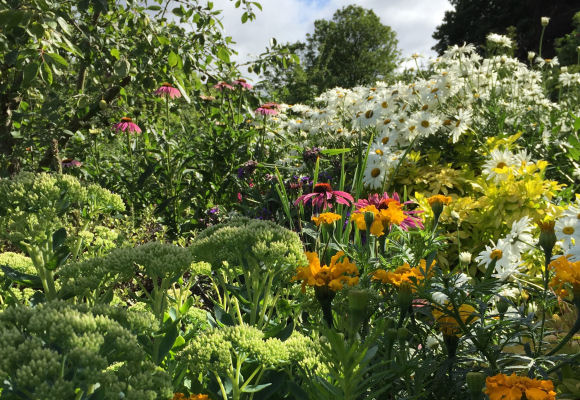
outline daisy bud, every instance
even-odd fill
[[[459,255],[459,261],[464,264],[468,264],[470,263],[472,258],[472,254],[469,252],[461,252]]]
[[[539,246],[543,249],[545,257],[548,263],[551,258],[553,248],[557,240],[554,229],[555,225],[555,221],[552,219],[544,219],[538,223],[541,230],[539,240]]]
[[[548,17],[541,17],[541,24],[544,28],[545,27],[549,24],[550,18]]]
[[[535,52],[531,51],[529,51],[528,54],[528,59],[530,62],[535,58],[536,54]]]
[[[500,298],[500,300],[498,300],[496,305],[500,316],[500,319],[504,319],[503,318],[509,306],[509,304],[504,298]]]

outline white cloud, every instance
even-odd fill
[[[333,12],[356,1],[349,0],[261,0],[262,12],[256,9],[256,20],[241,24],[241,9],[235,9],[232,2],[228,0],[215,0],[215,8],[223,10],[222,21],[227,35],[231,36],[236,43],[234,47],[240,55],[234,59],[243,62],[264,51],[271,38],[275,37],[281,43],[305,40],[306,33],[313,32],[315,19],[332,19]],[[445,11],[453,9],[448,0],[358,0],[356,4],[374,11],[379,17],[382,23],[389,26],[396,32],[403,57],[408,57],[415,52],[428,56],[436,55],[430,48],[436,43],[431,36],[437,26],[441,23]]]

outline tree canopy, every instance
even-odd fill
[[[269,78],[269,89],[288,102],[304,101],[330,88],[338,86],[348,88],[360,85],[370,84],[389,75],[396,67],[399,54],[395,32],[388,26],[382,24],[379,17],[371,10],[353,4],[336,11],[331,20],[316,20],[314,24],[314,32],[307,35],[305,42],[297,42],[287,46],[300,57],[301,65],[294,65],[282,76],[275,77],[266,73],[266,77]]]
[[[445,13],[443,23],[437,27],[432,37],[438,42],[433,48],[441,55],[451,45],[470,43],[483,47],[488,33],[510,34],[517,44],[515,55],[522,60],[526,59],[528,51],[538,51],[540,37],[542,27],[540,23],[541,17],[549,17],[551,20],[545,31],[542,56],[551,58],[556,55],[554,44],[555,39],[572,31],[572,18],[575,12],[580,10],[577,0],[554,0],[550,1],[534,0],[449,0],[454,9]]]

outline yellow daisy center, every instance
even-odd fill
[[[380,173],[380,169],[378,168],[374,168],[371,172],[371,176],[374,178],[376,178]]]

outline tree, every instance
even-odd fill
[[[332,20],[316,20],[314,24],[314,32],[306,36],[306,42],[297,42],[288,46],[300,56],[301,65],[293,65],[281,77],[266,73],[269,82],[266,88],[280,96],[282,100],[294,102],[308,100],[326,90],[337,86],[349,88],[359,85],[373,84],[377,80],[386,78],[396,67],[399,54],[395,32],[388,26],[382,24],[379,18],[372,10],[353,5],[335,11]]]
[[[560,38],[556,39],[556,49],[561,65],[568,65],[579,64],[576,68],[580,67],[580,10],[574,15],[573,20],[574,30],[570,33]]]
[[[522,60],[526,60],[528,51],[538,51],[540,35],[542,27],[540,23],[541,17],[550,17],[551,20],[545,31],[542,56],[550,58],[555,56],[554,42],[555,38],[563,36],[572,30],[571,22],[573,14],[580,10],[577,0],[555,0],[549,1],[539,0],[449,0],[454,9],[445,13],[443,23],[437,27],[432,36],[438,43],[432,48],[441,54],[451,45],[460,45],[464,43],[471,43],[483,48],[486,42],[486,37],[488,33],[506,34],[515,29],[515,38],[517,45],[515,56]]]

